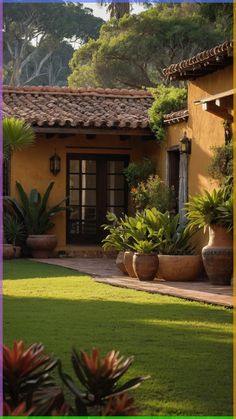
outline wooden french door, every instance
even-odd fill
[[[119,216],[127,211],[127,188],[123,172],[124,168],[128,165],[129,157],[122,155],[111,156],[107,155],[89,155],[67,154],[67,188],[68,204],[70,209],[67,213],[67,243],[73,244],[86,243],[99,243],[105,235],[101,226],[106,220],[106,214],[109,210]]]

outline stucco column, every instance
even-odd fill
[[[179,204],[180,224],[182,225],[186,224],[186,219],[184,207],[185,204],[188,200],[188,154],[186,153],[180,153],[180,157],[179,176]]]

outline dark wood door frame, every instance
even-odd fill
[[[107,208],[107,192],[109,189],[107,183],[107,167],[109,161],[123,161],[125,166],[127,166],[129,162],[129,155],[95,154],[90,154],[68,153],[66,160],[66,196],[69,197],[70,191],[70,184],[69,186],[70,179],[69,168],[71,160],[78,160],[82,163],[82,160],[96,160],[96,203],[95,207],[96,219],[96,234],[82,234],[82,205],[81,207],[82,199],[82,186],[81,182],[82,176],[82,172],[78,173],[79,183],[79,189],[78,220],[70,221],[70,212],[67,210],[66,221],[66,240],[67,244],[85,244],[92,243],[90,244],[100,243],[102,238],[102,231],[99,227],[106,221],[105,216]],[[126,183],[124,183],[124,205],[123,209],[126,213],[128,206],[128,192]],[[74,222],[75,228],[81,233],[75,234],[71,234],[71,226]],[[68,200],[68,207],[69,205],[69,198]]]

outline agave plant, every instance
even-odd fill
[[[44,348],[42,344],[33,344],[25,350],[24,342],[20,341],[18,342],[14,342],[13,349],[3,346],[3,384],[4,400],[11,408],[11,409],[19,407],[20,403],[26,402],[26,409],[30,409],[32,404],[33,397],[36,391],[55,385],[50,375],[51,371],[56,367],[58,361],[44,354]]]
[[[120,356],[118,351],[110,351],[103,359],[99,354],[98,350],[94,348],[89,355],[82,351],[78,354],[74,348],[72,355],[72,363],[74,371],[80,383],[84,388],[83,390],[79,389],[74,382],[71,377],[64,373],[60,364],[59,365],[59,372],[62,379],[67,388],[71,391],[75,398],[75,403],[74,414],[86,415],[90,413],[97,415],[101,415],[102,409],[108,405],[111,407],[112,403],[111,398],[115,398],[125,393],[129,390],[133,389],[139,386],[142,381],[149,377],[140,377],[134,378],[119,386],[118,382],[130,367],[133,361],[133,356],[126,359]]]
[[[67,209],[67,207],[61,205],[67,200],[64,199],[56,205],[51,207],[47,206],[49,197],[54,184],[54,182],[50,182],[43,196],[35,189],[32,189],[28,196],[23,188],[19,182],[16,182],[16,185],[20,200],[20,205],[16,200],[11,198],[7,198],[8,201],[12,206],[19,219],[24,223],[28,235],[31,234],[44,234],[54,226],[54,223],[50,220],[58,213]]]
[[[33,144],[35,140],[35,134],[33,130],[25,121],[12,117],[3,117],[3,151],[4,159],[8,158],[11,151],[14,150],[20,150],[23,148]]]
[[[25,241],[27,236],[25,228],[24,223],[19,221],[17,217],[8,213],[4,216],[3,224],[4,228],[4,232],[5,238],[7,243],[12,244],[14,245],[12,246],[21,246]]]

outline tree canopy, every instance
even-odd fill
[[[224,41],[231,36],[232,25],[228,23],[228,29],[223,33],[222,27],[226,12],[221,6],[215,16],[209,8],[202,9],[201,5],[188,3],[176,4],[159,4],[137,15],[126,15],[118,20],[112,19],[102,26],[99,38],[95,40],[90,40],[75,52],[70,62],[71,74],[68,79],[69,86],[116,87],[130,87],[134,88],[153,87],[160,83],[166,83],[161,70],[173,63],[187,58],[202,50],[206,49]],[[227,15],[230,22],[230,18],[227,8]],[[214,9],[219,5],[214,4]]]
[[[13,3],[15,4],[4,4],[4,82],[15,85],[24,84],[66,84],[69,71],[68,62],[74,52],[73,43],[82,44],[90,38],[97,38],[99,34],[99,29],[103,23],[102,19],[93,16],[91,9],[83,8],[82,4],[76,3]]]

